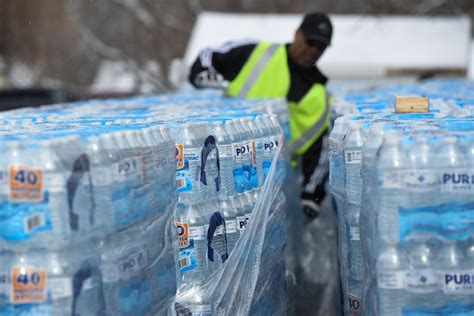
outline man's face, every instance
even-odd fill
[[[315,45],[314,46],[314,42],[306,40],[302,31],[300,30],[296,30],[293,46],[294,46],[293,52],[293,56],[292,56],[294,60],[298,65],[303,67],[308,68],[314,65],[321,55],[322,52],[320,48]]]

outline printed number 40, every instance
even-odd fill
[[[32,284],[35,285],[39,284],[41,280],[41,275],[35,272],[34,272],[30,275],[32,276],[29,278],[27,273],[23,274],[24,273],[20,273],[17,278],[17,283],[21,283],[25,285],[26,286],[31,281]]]
[[[14,178],[15,181],[22,183],[27,183],[31,185],[35,185],[37,182],[38,178],[36,174],[32,171],[27,171],[21,170],[17,172]]]
[[[355,310],[355,311],[359,310],[360,306],[360,301],[357,299],[356,299],[349,297],[349,305],[351,310]]]

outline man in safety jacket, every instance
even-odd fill
[[[237,42],[227,43],[220,47],[203,49],[191,69],[189,80],[197,88],[208,88],[210,83],[228,81],[227,94],[231,96],[254,98],[285,97],[288,102],[291,136],[289,147],[292,155],[300,158],[303,173],[302,206],[306,215],[311,218],[316,217],[319,213],[319,204],[325,195],[324,182],[328,174],[327,134],[330,122],[331,108],[325,85],[328,80],[316,66],[316,62],[330,44],[332,35],[332,25],[328,16],[321,13],[306,14],[295,34],[293,42],[288,44],[275,44],[267,42]]]

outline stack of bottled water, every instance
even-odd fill
[[[347,114],[336,119],[330,138],[330,186],[338,208],[341,274],[345,299],[345,314],[350,315],[474,315],[474,263],[473,259],[474,243],[474,106],[474,83],[460,80],[434,80],[425,83],[385,87],[365,93],[350,93],[336,98],[347,102],[343,107]],[[395,114],[392,97],[396,95],[425,95],[430,97],[430,113]],[[348,112],[348,103],[352,104],[352,109]]]
[[[172,244],[174,233],[171,227],[176,200],[173,145],[166,130],[145,126],[116,124],[98,128],[83,119],[72,120],[63,124],[32,122],[45,112],[28,119],[23,115],[19,120],[9,119],[8,123],[14,126],[2,130],[1,140],[2,152],[0,159],[2,179],[1,185],[0,230],[0,315],[20,314],[24,315],[107,314],[111,315],[165,313],[170,309],[176,292],[174,248]],[[27,120],[31,123],[24,124],[21,120]]]
[[[286,241],[284,198],[280,189],[285,174],[280,152],[289,123],[285,104],[280,100],[226,100],[213,93],[194,93],[187,93],[69,103],[1,113],[0,147],[0,314],[45,315],[79,314],[86,315],[145,315],[180,314],[207,315],[223,313],[253,314],[284,313],[286,309],[284,282],[285,269],[281,254]]]

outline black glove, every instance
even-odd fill
[[[315,201],[306,199],[303,199],[301,203],[302,207],[303,207],[303,211],[306,216],[306,219],[310,221],[318,217],[320,213],[320,208]]]
[[[221,74],[214,70],[210,69],[208,69],[197,74],[196,79],[195,77],[194,83],[197,87],[201,88],[222,89],[227,89],[229,84],[224,78]]]

